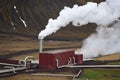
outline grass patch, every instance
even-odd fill
[[[0,80],[70,80],[70,78],[66,77],[57,77],[43,76],[33,76],[30,74],[22,74],[13,76],[8,77],[0,78]]]
[[[107,64],[109,65],[120,65],[120,61],[115,61],[117,62],[111,62]]]
[[[120,80],[120,69],[84,69],[84,72],[83,73],[79,79],[76,80],[80,80],[80,78],[84,78],[88,78],[90,80]]]

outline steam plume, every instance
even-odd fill
[[[71,8],[69,7],[64,7],[64,9],[60,11],[59,16],[55,19],[49,19],[48,24],[46,26],[45,30],[42,30],[39,34],[39,39],[40,37],[40,36],[45,37],[53,33],[54,33],[62,27],[64,27],[70,23],[71,23],[75,26],[80,26],[85,25],[89,23],[96,23],[98,26],[97,30],[96,28],[97,33],[92,35],[87,39],[85,41],[81,50],[76,51],[76,53],[79,53],[84,52],[82,53],[87,55],[85,56],[84,57],[84,58],[96,56],[100,53],[106,53],[110,52],[111,53],[109,49],[113,49],[116,47],[114,45],[112,48],[107,46],[105,48],[106,49],[101,49],[104,48],[103,45],[101,46],[98,45],[104,43],[105,43],[104,46],[107,45],[110,43],[109,46],[110,46],[115,43],[120,43],[119,41],[113,41],[114,36],[111,36],[110,32],[108,31],[112,31],[112,33],[116,32],[117,28],[116,30],[117,27],[113,27],[109,28],[105,27],[112,23],[114,23],[114,21],[120,17],[120,0],[106,0],[106,2],[102,2],[98,4],[97,3],[89,2],[85,5],[81,6],[75,5]],[[116,35],[117,38],[115,39],[119,39],[119,33],[117,34],[118,33],[112,35]],[[100,50],[95,48],[97,48],[97,47],[101,48]],[[96,54],[92,56],[90,56],[92,54]],[[110,41],[109,40],[109,39],[113,39]],[[108,49],[108,52],[103,52],[106,51],[107,51]],[[94,44],[93,46],[92,41]],[[115,50],[111,51],[114,52],[114,51]],[[98,50],[99,52],[96,51]],[[117,32],[119,32],[118,30]],[[106,34],[107,32],[107,36]],[[93,42],[94,40],[95,42]],[[117,46],[119,46],[118,44]],[[118,49],[117,51],[119,51]],[[100,42],[102,43],[99,43]],[[89,53],[89,56],[88,54]]]
[[[96,30],[96,33],[95,33],[90,36],[85,40],[84,40],[83,44],[84,44],[82,48],[76,51],[76,54],[78,54],[82,53],[84,58],[96,57],[100,55],[105,55],[115,53],[120,52],[120,22],[116,22],[113,26],[108,28],[108,27],[99,26]]]
[[[107,25],[112,22],[120,16],[119,11],[120,11],[119,7],[120,9],[120,1],[118,0],[107,0],[106,2],[102,2],[99,4],[91,2],[89,2],[85,5],[82,6],[74,5],[73,8],[68,7],[64,7],[64,9],[60,11],[59,16],[55,19],[50,18],[47,25],[46,26],[45,30],[42,30],[39,34],[39,36],[41,36],[45,37],[53,33],[54,33],[62,27],[64,27],[70,23],[71,21],[73,25],[76,26],[80,26],[90,23],[96,23],[98,25]]]

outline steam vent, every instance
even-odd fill
[[[63,68],[62,67],[71,65],[76,64],[82,64],[83,59],[83,55],[82,54],[76,55],[75,54],[73,50],[57,50],[55,51],[43,52],[39,54],[39,66],[40,70],[55,70],[59,68]]]

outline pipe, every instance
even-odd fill
[[[41,38],[39,41],[39,46],[40,44],[39,48],[39,52],[42,53],[43,49],[42,51],[43,45],[42,47],[43,43],[43,40]]]
[[[9,66],[19,66],[19,65],[6,63],[0,63],[0,65]]]
[[[71,65],[72,64],[72,60],[69,56],[69,59],[67,65]]]
[[[69,65],[71,64],[60,66],[59,65],[59,61],[60,60],[56,59],[56,65],[58,69],[61,68],[69,67],[70,68],[74,68],[74,66]],[[73,76],[72,80],[76,80],[74,79],[79,76],[82,71],[83,70],[79,70],[79,72],[77,74]],[[75,62],[75,57],[73,57],[74,62],[73,63],[73,64],[77,64]],[[71,63],[71,58],[69,58],[70,60]],[[52,74],[55,76],[57,75]],[[87,78],[86,80],[88,80]],[[66,75],[65,74],[65,76],[66,76]]]
[[[18,64],[23,67],[26,67],[27,64],[25,60],[19,60]]]
[[[70,65],[69,62],[69,60],[67,65],[65,65],[59,66],[59,61],[60,60],[56,59],[56,66],[59,70],[59,68],[63,68]]]
[[[65,66],[63,67],[70,68],[120,68],[120,65],[80,65],[74,66],[68,65],[70,66]]]
[[[6,68],[13,69],[13,73],[16,73],[15,68],[16,67],[8,66],[3,67]]]
[[[66,65],[60,66],[59,65],[59,61],[60,60],[56,59],[56,66],[59,70],[59,68],[64,68],[65,66]]]
[[[68,63],[65,65],[59,66],[59,61],[60,60],[56,59],[56,66],[59,70],[59,68],[64,68],[75,64],[71,62],[73,61],[71,60],[73,59],[69,58]]]
[[[10,69],[0,70],[0,75],[2,73],[6,73],[11,72],[24,70],[29,69],[26,67],[17,67],[19,68],[14,68]]]
[[[75,80],[75,78],[79,76],[82,71],[83,70],[79,70],[79,71],[74,77],[73,75],[73,80]]]
[[[26,61],[31,58],[33,60],[34,60],[36,59],[32,56],[27,56],[27,58],[26,56],[24,60]]]
[[[73,64],[76,64],[75,57],[73,57]]]
[[[39,38],[39,52],[42,53],[43,49],[43,37],[41,35]]]
[[[38,74],[40,73],[34,73],[36,74],[32,74],[30,75],[41,76],[51,76],[55,77],[53,76],[64,77],[74,77],[76,75],[72,75],[60,74],[40,74],[42,73]]]
[[[30,75],[37,76],[48,76],[57,77],[55,76],[60,77],[72,77],[73,80],[75,80],[75,78],[79,76],[82,71],[83,70],[79,70],[79,71],[76,75],[72,75],[60,74],[47,74],[35,73],[34,73]]]

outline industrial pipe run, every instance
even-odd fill
[[[78,65],[70,64],[59,66],[59,61],[60,60],[56,59],[56,65],[58,69],[61,68],[120,68],[120,65]],[[75,62],[75,61],[74,60],[74,62]]]
[[[76,80],[74,79],[77,78],[80,74],[82,71],[83,70],[79,70],[77,74],[75,75],[70,75],[66,74],[68,75],[64,74],[49,74],[51,73],[48,74],[36,73],[31,74],[31,75],[36,76],[46,76],[59,77],[72,77],[72,80]]]
[[[24,60],[20,60],[18,61],[18,64],[8,64],[8,63],[0,63],[2,65],[6,66],[4,67],[5,69],[2,70],[0,70],[0,74],[3,74],[3,73],[9,73],[9,72],[12,72],[15,73],[16,71],[29,70],[30,68],[34,68],[34,66],[31,66],[30,64],[33,63],[33,64],[36,64],[35,58],[33,56],[27,56],[27,57],[26,56]],[[28,61],[28,59],[33,59],[31,61]],[[6,69],[7,68],[7,69]]]
[[[74,66],[71,65],[69,66],[65,66],[63,67],[70,68],[120,68],[120,65],[74,65],[76,66],[72,65]]]

